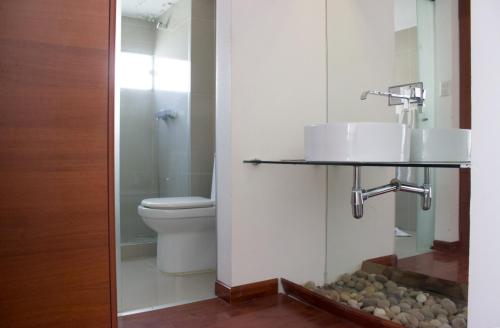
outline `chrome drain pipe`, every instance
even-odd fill
[[[432,200],[432,189],[430,183],[430,167],[424,167],[424,183],[421,187],[415,184],[404,182],[396,178],[392,179],[389,184],[373,188],[366,190],[361,187],[361,166],[354,166],[353,179],[353,185],[351,195],[351,200],[352,214],[354,218],[359,219],[363,217],[364,211],[364,202],[370,198],[387,193],[400,191],[414,193],[421,195],[422,199],[421,205],[423,210],[428,210],[431,208]]]

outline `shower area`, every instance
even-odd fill
[[[117,83],[120,88],[118,111],[116,115],[118,141],[116,159],[119,176],[116,187],[118,196],[116,210],[119,223],[117,241],[118,311],[123,314],[153,309],[212,297],[216,272],[210,271],[193,274],[175,275],[162,272],[157,268],[157,232],[148,227],[138,213],[138,207],[144,199],[172,197],[198,196],[210,198],[215,148],[215,0],[122,0],[121,5],[121,22],[118,27],[121,43],[117,56]]]

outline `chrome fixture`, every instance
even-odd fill
[[[375,90],[367,90],[362,92],[360,98],[362,100],[366,100],[369,94],[379,96],[384,96],[389,98],[388,104],[389,106],[404,105],[407,109],[411,103],[416,103],[419,107],[420,111],[424,105],[425,100],[426,96],[426,92],[423,86],[423,82],[418,82],[407,84],[388,87],[388,92],[379,91]]]
[[[161,119],[166,120],[173,119],[177,118],[178,114],[176,111],[170,110],[162,110],[155,113],[155,115],[156,121]]]
[[[401,191],[419,194],[422,198],[421,205],[423,210],[428,210],[431,208],[432,198],[432,189],[430,183],[430,167],[424,167],[424,182],[422,186],[411,183],[403,182],[397,177],[391,180],[389,184],[365,190],[361,186],[361,170],[360,166],[354,166],[353,182],[353,186],[351,194],[351,198],[352,214],[354,218],[359,219],[363,217],[364,211],[364,202],[370,198],[387,193]]]

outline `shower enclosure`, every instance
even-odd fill
[[[118,246],[118,312],[144,310],[206,298],[213,296],[215,272],[208,272],[197,275],[175,276],[165,274],[156,269],[156,232],[148,228],[136,211],[143,198],[198,196],[210,197],[215,141],[215,0],[142,1],[122,0],[121,5],[121,50],[117,56],[117,81],[120,87],[120,103],[117,118],[119,134],[119,145],[117,155],[119,177],[117,215],[120,233]]]

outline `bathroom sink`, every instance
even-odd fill
[[[427,129],[413,129],[411,139],[411,161],[454,161],[463,162],[470,161],[471,157],[471,130],[467,129],[462,129],[431,128]]]
[[[335,122],[335,123],[314,124],[305,127],[305,160],[312,161],[373,162],[404,162],[409,160],[410,148],[410,131],[406,125],[395,123],[353,122]]]

